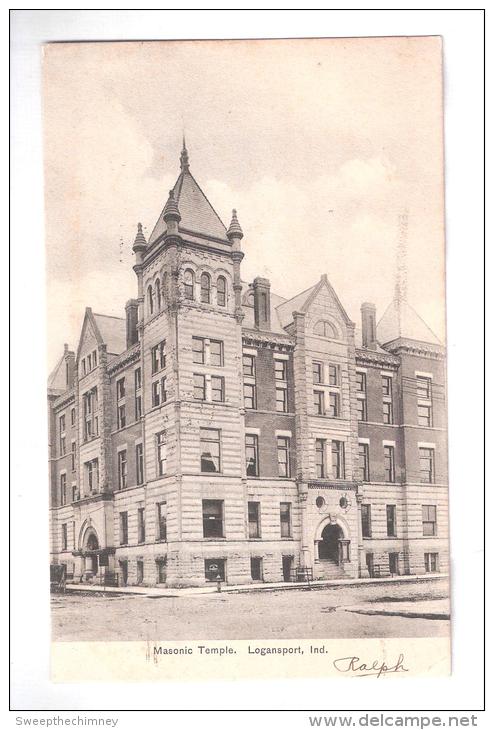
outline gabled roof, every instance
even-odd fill
[[[54,391],[58,391],[63,392],[66,388],[66,376],[64,364],[65,358],[65,352],[58,361],[54,368],[51,372],[48,377],[48,382],[47,386],[49,390]]]
[[[87,306],[81,332],[76,358],[79,359],[81,348],[89,325],[93,331],[94,336],[98,344],[105,344],[107,349],[107,353],[111,355],[117,355],[123,352],[126,348],[126,322],[124,318],[100,314],[93,313],[91,308]]]
[[[174,198],[178,205],[181,218],[179,225],[179,232],[185,230],[228,241],[226,234],[226,228],[197,182],[189,170],[188,164],[182,164],[182,170],[173,188]],[[150,246],[162,235],[166,232],[166,224],[163,218],[165,206],[159,217],[149,239]]]
[[[401,301],[394,299],[388,307],[377,325],[377,339],[383,345],[399,338],[410,339],[427,343],[442,344],[439,339],[411,306],[405,301]]]
[[[284,302],[276,308],[282,325],[284,328],[293,321],[293,311],[306,312],[318,294],[323,288],[327,288],[337,306],[344,321],[348,323],[351,321],[347,314],[336,293],[329,281],[327,275],[323,274],[318,283],[301,293],[291,299]]]

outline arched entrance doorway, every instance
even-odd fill
[[[90,528],[87,532],[84,539],[83,550],[85,561],[85,573],[88,574],[90,573],[94,576],[98,573],[98,559],[99,543],[97,535],[94,528]]]
[[[323,529],[321,535],[321,539],[318,544],[319,546],[319,560],[326,560],[338,564],[341,562],[341,557],[340,542],[345,537],[342,528],[337,524],[327,524]]]

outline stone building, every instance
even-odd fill
[[[189,170],[188,154],[184,146],[179,177],[147,242],[139,225],[134,245],[137,297],[126,302],[124,318],[110,317],[87,308],[76,353],[66,348],[48,383],[51,538],[51,561],[66,564],[69,579],[95,581],[116,580],[121,584],[201,585],[218,577],[230,584],[287,581],[310,574],[315,579],[353,578],[446,571],[448,567],[445,354],[443,346],[405,300],[393,300],[377,325],[375,305],[363,303],[359,328],[349,318],[325,274],[313,287],[287,300],[271,292],[269,280],[257,277],[250,285],[241,280],[242,232],[235,210],[227,230]]]

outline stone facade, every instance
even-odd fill
[[[377,326],[373,304],[362,305],[362,331],[351,322],[326,276],[310,289],[288,300],[275,296],[264,278],[245,285],[240,278],[242,232],[235,211],[227,231],[189,170],[187,151],[182,151],[180,175],[148,242],[139,227],[135,245],[138,299],[128,301],[125,318],[106,317],[87,309],[77,353],[66,350],[50,378],[48,390],[51,539],[51,561],[65,563],[70,579],[168,586],[201,585],[218,577],[230,584],[305,578],[328,579],[448,570],[448,507],[444,348],[406,302],[394,301]]]

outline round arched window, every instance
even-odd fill
[[[217,280],[216,290],[217,294],[217,302],[218,306],[226,306],[226,280],[223,276],[219,276]]]
[[[148,287],[148,303],[149,313],[153,315],[154,309],[154,295],[153,288],[150,284]]]
[[[200,280],[201,290],[201,303],[210,303],[210,296],[211,282],[209,274],[203,273]]]
[[[331,339],[337,339],[337,333],[336,329],[333,324],[328,321],[324,320],[320,320],[315,324],[314,329],[314,334],[322,336]]]
[[[157,311],[160,311],[161,307],[161,291],[160,280],[161,279],[157,278],[155,284],[156,305]]]
[[[316,499],[316,505],[318,509],[320,509],[324,507],[326,503],[324,497],[320,496],[319,495]]]
[[[184,273],[184,294],[186,299],[190,300],[194,300],[194,289],[195,281],[194,272],[188,268]]]

